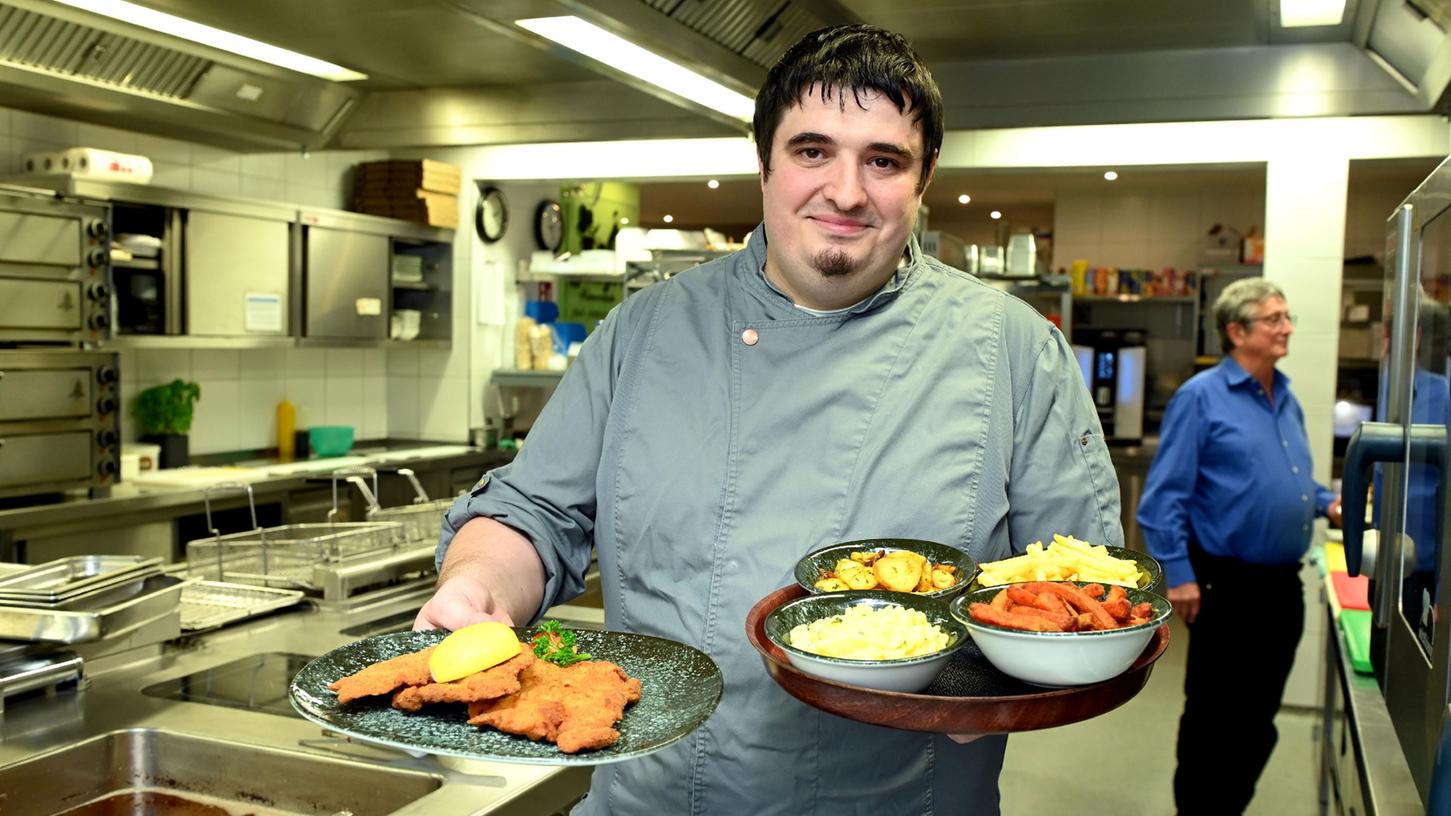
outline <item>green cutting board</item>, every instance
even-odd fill
[[[1373,674],[1373,669],[1369,655],[1371,635],[1372,615],[1371,611],[1346,609],[1339,614],[1339,624],[1344,634],[1344,642],[1355,671],[1362,674]]]

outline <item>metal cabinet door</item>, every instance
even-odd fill
[[[288,334],[289,258],[289,226],[285,221],[193,210],[187,214],[184,238],[186,293],[186,334],[197,336],[275,336]]]
[[[0,325],[10,329],[34,329],[72,331],[82,328],[82,319],[85,305],[80,284],[74,281],[13,277],[0,277]]]
[[[92,449],[90,431],[76,431],[74,432],[7,436],[0,439],[0,488],[22,485],[82,481],[90,479]]]
[[[91,368],[80,369],[26,370],[0,371],[0,421],[86,417],[91,416]]]
[[[311,338],[382,340],[387,337],[386,310],[389,293],[389,240],[383,235],[313,226],[308,226],[306,236],[306,299],[304,336]]]
[[[81,264],[82,224],[78,217],[47,215],[23,212],[0,212],[0,260],[8,263],[71,267]]]

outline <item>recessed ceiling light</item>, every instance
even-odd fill
[[[1002,218],[1002,214],[999,210],[994,210],[990,212],[990,218],[996,220]]]
[[[707,187],[711,189],[716,189],[720,186],[720,182],[715,179],[710,179],[707,183]]]
[[[623,225],[627,225],[630,223],[630,219],[627,217],[622,217],[619,222]]]
[[[657,86],[677,96],[745,122],[752,121],[755,106],[754,99],[731,89],[700,74],[576,16],[558,16],[515,20],[516,25],[624,73]]]
[[[1119,177],[1117,171],[1110,170],[1103,173],[1103,178],[1108,181],[1114,181]]]
[[[958,200],[959,204],[966,205],[971,201],[971,197],[967,194],[962,194],[958,196]]]
[[[1280,0],[1280,25],[1285,28],[1315,26],[1338,26],[1343,20],[1346,0]]]
[[[672,223],[674,219],[673,220],[673,215],[669,214],[665,214],[662,219],[664,223]]]
[[[59,0],[62,4],[103,16],[256,60],[328,80],[339,81],[352,81],[366,79],[367,75],[328,62],[233,33],[122,0]]]

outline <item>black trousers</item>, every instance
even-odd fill
[[[1271,567],[1211,556],[1191,544],[1190,555],[1201,593],[1201,605],[1196,621],[1190,625],[1185,684],[1186,701],[1179,728],[1174,793],[1179,816],[1227,816],[1244,813],[1278,738],[1274,723],[1304,624],[1303,592],[1298,564]]]

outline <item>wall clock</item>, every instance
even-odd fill
[[[480,239],[487,243],[497,242],[504,234],[508,224],[508,207],[506,198],[499,188],[492,186],[485,186],[480,188],[480,193],[476,209],[475,220],[476,231]]]
[[[557,201],[551,200],[544,200],[539,205],[536,211],[535,225],[535,237],[540,248],[552,252],[557,253],[562,243],[564,227],[561,205]]]

